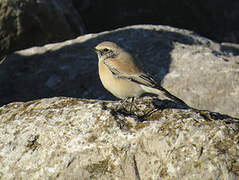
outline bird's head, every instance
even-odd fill
[[[119,55],[122,50],[121,48],[114,43],[113,42],[105,41],[101,43],[96,46],[93,50],[97,53],[99,60],[104,60],[110,58],[115,58]]]

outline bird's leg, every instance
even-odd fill
[[[123,99],[121,103],[120,104],[122,107],[129,98],[128,97],[124,99]]]
[[[134,97],[131,97],[130,110],[130,114],[132,111],[133,104],[134,100]]]
[[[135,98],[133,97],[128,97],[120,101],[120,104],[115,108],[118,110],[122,108],[122,106],[125,110],[124,105],[127,100],[128,102],[128,99],[131,99],[130,103],[130,107],[129,111],[131,114],[133,107],[134,104],[133,103]]]
[[[116,106],[116,111],[120,110],[124,104],[128,99],[129,98],[125,98],[125,99],[120,100],[120,104]]]

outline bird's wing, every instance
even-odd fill
[[[117,63],[117,61],[113,61],[115,62],[105,60],[104,63],[111,72],[116,78],[120,78],[128,80],[140,84],[151,87],[155,87],[159,85],[157,83],[149,74],[143,73],[145,72],[140,71],[138,67],[131,63]],[[125,68],[126,67],[128,68]]]
[[[187,106],[187,104],[179,98],[173,95],[165,89],[159,84],[155,81],[151,75],[147,73],[145,73],[136,68],[131,68],[130,65],[132,66],[132,64],[126,64],[129,65],[125,67],[129,67],[127,68],[122,68],[126,65],[122,66],[118,66],[117,63],[111,63],[108,61],[104,61],[104,63],[108,68],[111,73],[117,78],[125,79],[131,81],[148,87],[155,88],[163,92],[165,96],[169,97],[169,98],[174,100],[178,102]],[[122,63],[119,64],[122,65]]]

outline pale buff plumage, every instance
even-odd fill
[[[137,64],[136,60],[127,52],[114,43],[106,41],[97,45],[94,50],[96,51],[99,60],[98,64],[99,74],[101,80],[104,87],[115,96],[120,99],[124,99],[132,97],[138,97],[143,94],[146,93],[160,94],[164,94],[168,97],[181,103],[185,104],[183,101],[171,94],[165,89],[160,86],[150,75],[142,71],[140,67]]]

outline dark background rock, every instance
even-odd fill
[[[207,0],[209,1],[201,0],[166,0],[130,0],[132,1],[124,0],[119,0],[115,1],[109,0],[72,0],[75,7],[79,12],[83,18],[87,28],[88,32],[100,32],[105,30],[109,30],[128,25],[139,24],[152,24],[169,25],[175,27],[191,30],[211,39],[221,42],[226,41],[228,42],[239,43],[239,0]]]
[[[46,44],[52,42],[57,42],[76,37],[85,32],[84,25],[78,12],[71,6],[66,1],[48,0],[2,0],[0,3],[0,57],[11,52],[33,46],[37,46]]]
[[[175,27],[192,30],[208,38],[222,42],[228,42],[239,43],[239,2],[236,0],[211,0],[207,1],[201,0],[196,1],[190,0],[184,0],[180,1],[174,0],[151,0],[146,2],[142,0],[134,0],[130,1],[122,0],[115,1],[107,0],[28,0],[2,0],[0,3],[0,57],[11,52],[22,49],[34,46],[40,46],[48,43],[57,42],[76,37],[86,32],[92,33],[110,30],[128,25],[139,24],[154,24],[169,25]]]

